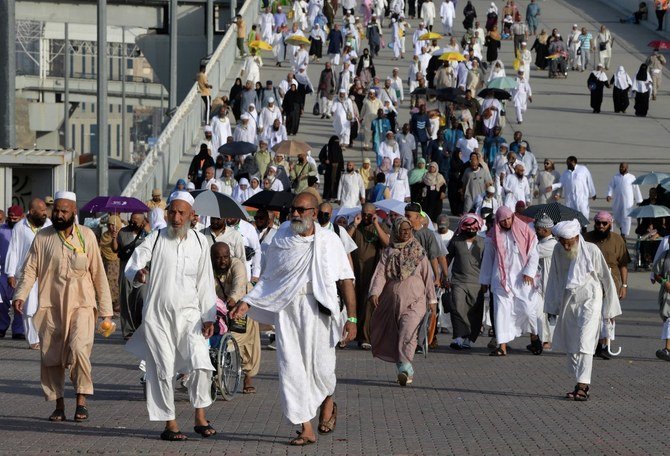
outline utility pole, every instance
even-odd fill
[[[16,66],[15,54],[16,38],[15,15],[15,0],[0,0],[0,63],[0,93],[2,93],[4,98],[0,104],[0,148],[12,148],[16,147],[15,111],[15,88]]]
[[[70,53],[69,30],[69,25],[66,21],[64,25],[64,95],[63,99],[64,109],[64,119],[63,123],[64,127],[63,144],[65,150],[69,150],[71,147],[69,116],[70,105],[69,104],[69,88],[70,66]]]
[[[108,118],[107,85],[108,80],[107,67],[107,42],[106,38],[107,18],[107,0],[98,0],[97,7],[97,46],[98,50],[97,55],[97,117],[98,135],[97,139],[98,143],[97,170],[98,192],[98,196],[108,196],[109,191],[108,180]]]
[[[177,60],[178,54],[177,50],[178,42],[178,0],[171,0],[170,5],[169,43],[170,68],[169,97],[168,109],[172,114],[177,106]]]
[[[125,26],[122,26],[122,39],[120,67],[122,95],[121,112],[121,154],[123,162],[130,162],[130,155],[128,149],[128,143],[126,135],[126,118],[127,114],[126,99],[126,86],[127,52],[125,36]]]
[[[209,56],[213,53],[214,49],[213,28],[214,30],[214,17],[213,0],[207,0],[206,13],[206,18],[207,24],[206,28],[207,38],[207,55]]]

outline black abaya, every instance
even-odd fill
[[[639,117],[646,117],[648,112],[649,104],[650,92],[649,91],[645,92],[635,92],[635,103],[634,105],[635,115]]]
[[[300,120],[300,112],[301,108],[300,99],[300,93],[296,90],[289,90],[286,94],[283,101],[282,106],[286,119],[286,127],[288,135],[295,135],[298,131]]]
[[[603,97],[604,86],[610,87],[608,81],[602,81],[598,79],[595,75],[591,74],[588,79],[587,83],[590,91],[590,105],[594,113],[600,113]]]
[[[617,113],[622,112],[620,113],[625,113],[625,112],[629,106],[629,89],[623,90],[618,88],[614,85],[613,92],[613,96],[614,112]]]

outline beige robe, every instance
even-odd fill
[[[245,376],[252,377],[256,376],[259,370],[261,354],[260,332],[258,322],[253,320],[247,316],[247,329],[246,333],[230,332],[238,344],[240,351],[242,362],[242,366]],[[251,288],[247,278],[246,266],[242,260],[235,258],[231,258],[231,265],[227,273],[220,276],[215,276],[215,287],[217,296],[225,302],[230,298],[236,302],[243,298]]]
[[[90,358],[97,314],[103,317],[112,316],[111,296],[96,237],[89,228],[77,225],[84,241],[85,253],[76,253],[63,243],[54,227],[50,226],[41,230],[36,236],[24,264],[23,273],[14,294],[14,299],[26,300],[34,283],[38,280],[38,298],[39,306],[33,318],[41,343],[41,382],[47,401],[63,397],[64,379],[64,370],[69,367],[72,381],[78,394],[93,394]],[[74,229],[69,242],[80,250],[82,246]]]

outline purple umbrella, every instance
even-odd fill
[[[80,209],[83,212],[87,212],[94,213],[98,212],[121,213],[144,212],[148,212],[151,210],[141,201],[132,197],[110,196],[97,196]]]

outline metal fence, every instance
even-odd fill
[[[202,103],[195,82],[184,101],[180,104],[169,122],[123,192],[122,196],[131,196],[144,200],[148,199],[153,188],[166,189],[185,154],[192,154],[198,141],[202,138]],[[207,74],[209,83],[213,86],[215,92],[220,89],[234,67],[233,63],[236,57],[236,29],[232,27],[226,31],[223,39],[213,54],[207,66]],[[258,0],[246,0],[244,6],[236,13],[241,15],[249,28],[257,16],[259,5]]]

